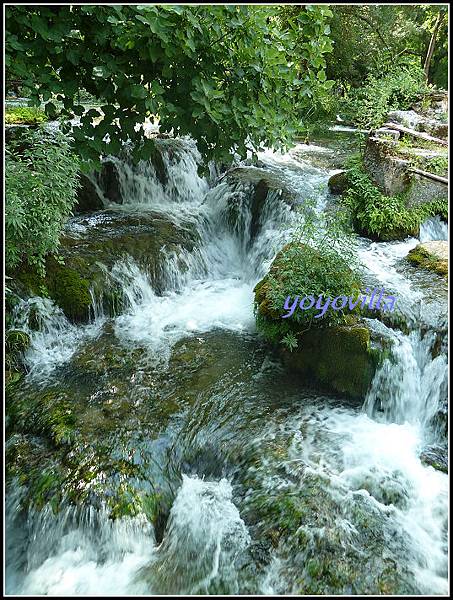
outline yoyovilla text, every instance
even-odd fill
[[[282,315],[282,318],[287,318],[293,315],[298,306],[301,310],[308,310],[314,308],[321,311],[313,317],[318,318],[323,317],[329,308],[337,311],[346,309],[353,310],[357,307],[364,309],[366,307],[372,310],[393,311],[396,301],[396,297],[391,295],[386,295],[384,289],[374,289],[370,295],[370,289],[366,288],[365,294],[360,293],[357,297],[349,296],[337,296],[333,300],[329,297],[325,298],[321,293],[316,301],[315,296],[295,296],[293,301],[290,295],[286,298],[283,309],[289,313]]]

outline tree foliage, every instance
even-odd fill
[[[151,144],[135,126],[149,117],[158,116],[161,131],[195,137],[202,155],[226,159],[232,149],[243,156],[248,148],[256,151],[262,144],[279,147],[290,143],[304,108],[312,102],[315,94],[327,91],[332,84],[326,80],[324,55],[331,49],[326,22],[332,12],[326,7],[308,5],[286,19],[286,28],[281,28],[281,6],[234,5],[214,6],[142,5],[25,6],[15,5],[6,8],[6,65],[8,81],[22,81],[34,105],[45,101],[47,114],[51,117],[56,113],[56,100],[63,103],[63,114],[67,117],[80,116],[80,125],[72,131],[77,150],[84,160],[96,160],[100,154],[116,154],[126,139],[136,141],[136,152],[142,159],[151,151]],[[78,92],[82,88],[102,104],[85,112],[78,100]]]
[[[333,17],[330,21],[333,52],[327,59],[327,76],[343,86],[359,87],[367,77],[371,75],[378,77],[385,74],[390,69],[412,66],[416,68],[423,68],[439,13],[443,17],[448,9],[446,5],[380,5],[366,4],[362,5],[340,5],[332,6]],[[436,33],[436,41],[429,71],[429,82],[446,89],[448,81],[448,19],[442,18],[439,29]]]

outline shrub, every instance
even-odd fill
[[[413,103],[421,98],[429,91],[422,69],[418,67],[410,67],[406,66],[390,72],[381,77],[369,75],[362,87],[352,90],[343,102],[345,114],[359,127],[368,129],[380,127],[385,121],[389,110],[405,110],[410,109]]]
[[[5,217],[6,251],[5,261],[7,271],[14,269],[24,262],[37,269],[40,274],[45,275],[45,259],[48,254],[55,254],[58,249],[61,230],[75,202],[78,185],[78,163],[71,150],[67,139],[62,134],[52,134],[40,130],[27,132],[27,137],[11,142],[6,151],[6,206]]]
[[[293,241],[285,246],[277,255],[268,274],[255,286],[255,308],[257,327],[267,339],[285,344],[290,349],[297,347],[297,335],[314,325],[319,326],[333,325],[347,322],[347,317],[350,313],[349,309],[341,310],[327,310],[322,318],[314,319],[321,311],[315,306],[306,310],[296,309],[290,318],[282,319],[282,315],[286,312],[283,308],[286,298],[291,295],[291,304],[298,295],[300,300],[306,296],[312,296],[317,300],[322,294],[324,303],[327,298],[334,298],[338,296],[358,296],[359,290],[358,264],[355,255],[355,247],[353,237],[345,230],[345,222],[338,213],[328,216],[323,215],[315,217],[305,214],[294,234]]]
[[[24,124],[33,125],[42,123],[48,120],[45,113],[42,109],[35,107],[30,107],[19,106],[6,108],[4,120],[6,124]]]
[[[448,211],[448,200],[438,200],[412,207],[406,206],[406,198],[404,193],[393,196],[385,196],[374,184],[371,178],[364,169],[362,159],[355,157],[349,164],[347,174],[349,186],[342,198],[342,204],[350,209],[356,229],[361,233],[371,237],[385,240],[396,239],[410,235],[417,235],[421,223],[429,217],[439,214],[446,219]]]

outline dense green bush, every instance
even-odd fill
[[[268,274],[255,286],[255,309],[257,326],[266,338],[272,341],[280,341],[291,349],[297,346],[297,335],[312,326],[322,326],[339,324],[347,322],[350,312],[349,308],[335,310],[327,309],[320,319],[321,308],[316,308],[316,304],[311,308],[304,310],[297,308],[289,318],[281,318],[287,311],[283,308],[286,300],[290,295],[292,305],[297,295],[301,301],[305,296],[313,296],[317,302],[320,295],[324,306],[327,298],[333,299],[339,296],[357,297],[359,292],[359,278],[354,239],[345,229],[345,220],[336,213],[330,216],[316,216],[305,215],[295,233],[292,241],[281,250],[275,259]]]
[[[16,106],[18,107],[7,107],[5,110],[5,114],[4,119],[6,124],[27,124],[31,125],[38,124],[45,122],[48,118],[44,111],[37,107]]]
[[[63,135],[36,130],[38,131],[27,131],[26,136],[10,143],[6,149],[6,208],[5,221],[6,243],[6,269],[10,271],[16,268],[24,261],[41,273],[45,273],[45,259],[48,254],[55,254],[58,249],[60,232],[75,202],[78,185],[78,162],[72,152],[67,139]]]
[[[343,111],[346,116],[359,127],[368,129],[380,127],[385,122],[388,112],[392,110],[408,110],[414,102],[422,98],[429,90],[424,78],[423,70],[419,67],[407,66],[387,73],[380,78],[369,74],[364,85],[357,89],[350,90],[343,102]]]
[[[448,200],[437,200],[417,206],[411,207],[406,206],[406,198],[404,193],[390,197],[385,195],[377,188],[364,168],[362,158],[356,157],[349,163],[347,174],[349,187],[342,198],[342,204],[350,209],[356,228],[360,233],[379,239],[396,239],[410,235],[417,235],[421,223],[429,217],[437,215],[447,218],[448,210]]]

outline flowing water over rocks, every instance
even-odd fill
[[[105,210],[73,217],[67,227],[67,259],[88,258],[104,276],[92,288],[91,322],[74,325],[48,298],[31,298],[18,305],[15,326],[31,334],[31,345],[25,356],[29,374],[13,393],[7,430],[8,492],[7,592],[18,594],[86,594],[355,593],[442,594],[447,592],[447,541],[448,476],[428,458],[437,452],[445,457],[446,357],[446,284],[436,274],[419,272],[403,260],[419,239],[376,244],[361,238],[358,248],[370,285],[378,284],[398,296],[399,318],[385,324],[370,318],[369,324],[392,343],[363,403],[321,393],[303,384],[259,337],[254,328],[253,288],[289,237],[294,219],[294,206],[311,198],[321,211],[334,202],[327,189],[328,177],[342,166],[345,131],[338,133],[339,140],[297,146],[289,155],[261,154],[259,164],[208,181],[197,174],[198,152],[190,140],[161,140],[165,178],[150,164],[115,163],[122,205],[105,198]],[[421,238],[432,239],[447,232],[435,219],[421,228]],[[257,216],[252,208],[257,181],[268,185]],[[118,304],[103,303],[103,295],[114,289]]]

